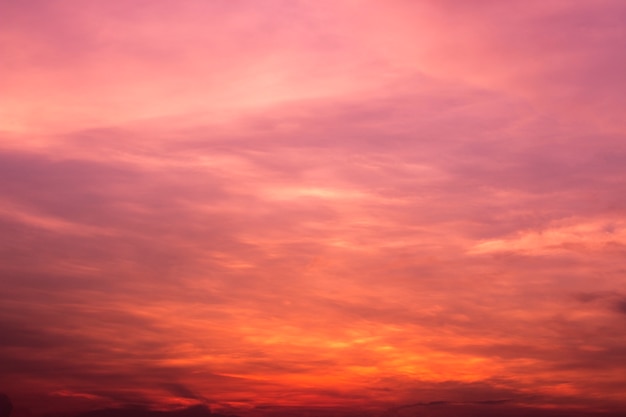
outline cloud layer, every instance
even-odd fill
[[[418,2],[394,1],[205,1],[169,2],[55,0],[1,4],[0,44],[3,48],[0,113],[0,283],[0,389],[11,396],[18,414],[135,406],[167,410],[203,404],[219,412],[247,415],[313,415],[333,412],[410,415],[427,406],[433,415],[506,409],[509,416],[532,410],[556,416],[624,410],[626,295],[623,261],[626,250],[624,179],[626,162],[624,21],[626,8],[621,1]]]

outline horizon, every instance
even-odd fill
[[[626,117],[626,2],[619,0],[474,0],[335,0],[184,0],[33,0],[26,2],[0,2],[0,344],[0,389],[13,403],[12,417],[77,416],[96,411],[122,417],[128,407],[165,417],[191,412],[244,417],[351,417],[468,416],[614,417],[626,410]]]

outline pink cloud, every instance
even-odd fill
[[[475,2],[472,7],[456,2],[341,2],[333,5],[306,1],[149,3],[56,1],[0,6],[10,19],[0,38],[11,52],[4,62],[3,126],[0,139],[1,329],[0,358],[6,365],[0,383],[20,407],[27,405],[36,413],[133,404],[167,409],[209,401],[214,409],[246,415],[363,410],[376,415],[386,410],[472,413],[553,409],[579,413],[622,410],[624,281],[620,267],[624,249],[623,143],[620,27],[616,24],[625,9],[619,2]]]

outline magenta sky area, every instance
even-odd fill
[[[115,417],[128,407],[161,416],[176,415],[186,408],[247,417],[348,416],[393,417],[548,416],[623,416],[626,409],[626,0],[0,0],[0,389],[14,404],[13,417],[68,416],[96,409]]]

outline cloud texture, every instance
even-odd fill
[[[487,413],[515,415],[600,415],[625,409],[626,278],[623,260],[626,254],[626,100],[626,5],[620,0],[530,1],[286,1],[35,1],[0,4],[1,89],[0,110],[0,389],[12,398],[17,414],[139,407],[168,411],[201,404],[221,413],[256,416],[341,413],[413,415],[428,407],[432,415]]]

